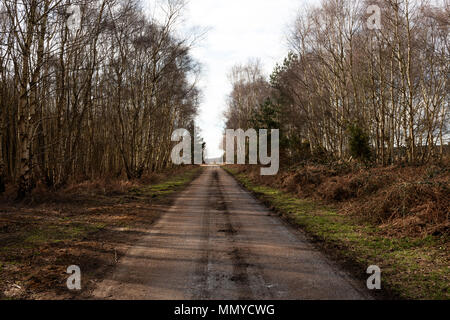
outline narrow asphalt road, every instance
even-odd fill
[[[207,167],[202,175],[198,178],[180,195],[175,203],[149,231],[148,235],[130,249],[111,275],[99,283],[92,296],[97,299],[166,299],[170,300],[189,299],[361,299],[370,298],[362,283],[352,279],[312,246],[302,233],[287,225],[241,188],[235,180],[220,167]]]

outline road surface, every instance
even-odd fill
[[[242,189],[234,179],[219,167],[208,167],[178,198],[174,204],[151,229],[143,239],[129,250],[111,275],[99,283],[92,296],[97,299],[148,299],[152,300],[227,299],[284,299],[288,300],[307,299],[370,299],[362,283],[352,279],[312,246],[302,233],[289,226],[263,206],[248,192]]]

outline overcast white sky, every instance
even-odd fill
[[[271,73],[276,62],[281,62],[287,54],[287,44],[286,37],[289,25],[293,22],[299,10],[307,4],[318,2],[318,0],[189,0],[188,9],[185,15],[185,23],[184,28],[196,27],[209,30],[203,40],[197,44],[192,53],[197,60],[203,65],[203,71],[200,86],[203,92],[203,98],[197,123],[207,144],[207,157],[217,157],[222,156],[219,147],[224,127],[223,116],[227,96],[231,89],[227,76],[232,66],[238,63],[245,63],[251,58],[260,58],[265,68],[267,75]]]

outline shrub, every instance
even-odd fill
[[[349,147],[351,156],[356,159],[365,162],[369,162],[372,156],[369,139],[369,135],[357,124],[353,124],[348,127],[349,137],[350,135],[349,143]]]

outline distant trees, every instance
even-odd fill
[[[162,23],[154,21],[144,15],[137,0],[100,0],[75,2],[80,8],[80,27],[74,29],[68,24],[70,0],[31,0],[17,1],[0,0],[0,191],[4,180],[18,183],[18,196],[22,197],[31,191],[38,179],[50,186],[61,186],[74,179],[90,179],[106,175],[117,176],[124,174],[129,178],[139,178],[144,172],[159,170],[169,165],[172,130],[177,127],[184,127],[191,123],[197,111],[199,93],[194,80],[200,69],[190,55],[190,39],[179,38],[173,33],[174,25],[184,9],[182,1],[169,0],[165,9],[166,19]]]
[[[251,128],[254,115],[257,113],[260,106],[269,95],[271,89],[265,78],[260,61],[258,60],[252,60],[244,65],[237,65],[233,67],[229,75],[229,79],[233,88],[228,100],[228,107],[226,114],[227,124],[226,122],[227,128],[239,128],[244,129]]]
[[[228,115],[229,125],[240,124],[234,115],[244,113],[249,117],[249,109],[238,97],[263,94],[253,108],[255,116],[266,107],[262,102],[268,97],[278,110],[281,132],[284,139],[284,155],[293,161],[305,146],[309,146],[311,154],[325,151],[341,159],[348,159],[354,155],[356,138],[366,136],[375,161],[384,165],[397,162],[425,162],[442,156],[444,140],[449,128],[449,76],[450,72],[449,35],[449,3],[444,1],[438,5],[420,1],[396,0],[361,1],[339,0],[323,0],[320,6],[308,10],[297,17],[289,37],[291,50],[284,62],[276,67],[270,79],[270,88],[263,92],[251,88],[257,83],[247,82],[245,87],[246,93],[242,93],[242,86],[235,85],[230,96]],[[377,5],[381,10],[381,28],[368,28],[368,5]],[[362,156],[369,151],[356,152]]]

